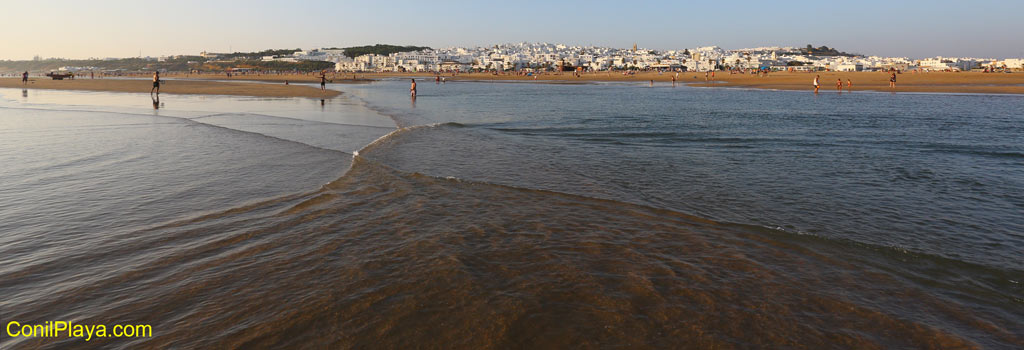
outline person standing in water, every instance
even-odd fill
[[[814,88],[814,92],[817,93],[819,89],[819,81],[820,75],[817,75],[814,80],[813,83]]]
[[[415,98],[417,94],[417,85],[415,81],[415,79],[411,79],[411,83],[410,90],[411,97]]]
[[[896,74],[895,72],[891,72],[890,79],[890,88],[895,88],[896,78]]]
[[[836,82],[837,90],[840,92],[842,92],[843,86],[843,84],[840,77],[838,80],[837,78],[837,84]]]
[[[158,93],[159,95],[160,86],[160,82],[159,73],[160,72],[156,71],[153,76],[153,87],[151,90],[151,95],[155,91],[157,95]]]

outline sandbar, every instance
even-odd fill
[[[337,96],[340,92],[333,90],[322,91],[316,87],[301,85],[270,84],[246,82],[227,82],[204,80],[185,80],[174,79],[162,81],[160,90],[161,94],[188,94],[275,97],[329,98]],[[0,78],[0,87],[11,88],[77,90],[150,93],[152,86],[152,81],[147,79],[117,79],[113,78],[91,79],[84,77],[74,79],[54,80],[48,77],[31,76],[27,85],[23,84],[20,78]]]

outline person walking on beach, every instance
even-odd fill
[[[325,86],[327,81],[325,75],[321,75],[320,78],[320,84],[322,92],[324,92],[326,91],[326,87]]]
[[[156,71],[153,76],[153,86],[151,90],[151,95],[155,91],[157,95],[159,94],[160,86],[160,82],[159,73],[160,72]]]
[[[410,90],[411,97],[415,98],[417,94],[417,85],[415,81],[415,79],[411,79],[411,83]]]
[[[28,80],[29,73],[26,70],[22,75],[22,79],[23,85],[27,84]]]
[[[837,84],[836,82],[837,90],[840,92],[842,92],[843,86],[843,84],[840,77],[838,80],[837,78]]]
[[[896,74],[895,72],[891,72],[890,79],[890,88],[895,88],[896,78]]]
[[[813,82],[814,90],[815,93],[818,93],[819,87],[819,81],[820,75],[817,75],[814,80]]]
[[[848,77],[847,84],[847,88],[848,90],[852,90],[852,82]]]

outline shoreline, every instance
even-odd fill
[[[322,91],[315,87],[303,85],[295,85],[257,84],[246,82],[235,82],[213,81],[194,79],[175,79],[169,80],[163,80],[160,89],[161,94],[215,95],[265,97],[332,98],[338,96],[341,92],[333,90]],[[114,79],[110,78],[98,79],[81,78],[73,80],[53,80],[48,77],[29,77],[29,84],[23,84],[20,78],[0,78],[0,88],[98,91],[148,93],[152,88],[152,82],[148,79]]]
[[[821,93],[836,92],[835,80],[841,78],[844,84],[842,92],[863,91],[890,93],[954,93],[1024,95],[1024,73],[938,72],[897,74],[897,88],[889,89],[887,72],[775,72],[765,76],[746,74],[731,74],[727,71],[717,71],[714,80],[705,81],[703,72],[678,72],[677,85],[711,88],[733,88],[800,91],[813,91],[811,83],[816,75],[821,75]],[[321,91],[314,86],[319,80],[315,74],[274,74],[225,76],[221,74],[181,74],[169,73],[161,87],[161,93],[272,97],[334,98],[342,93],[334,90]],[[676,73],[641,72],[626,76],[619,72],[592,72],[579,75],[547,73],[531,76],[507,74],[478,73],[442,74],[447,82],[507,82],[561,84],[588,84],[606,82],[644,83],[654,81],[655,86],[670,85]],[[0,78],[0,88],[52,89],[123,92],[148,92],[152,86],[149,79],[126,79],[106,78],[100,79],[52,80],[46,77],[30,77],[29,84],[23,86],[19,78]],[[407,72],[403,73],[336,73],[328,75],[330,84],[363,84],[386,79],[414,78],[426,83],[432,82],[436,75],[432,73]],[[853,89],[846,87],[847,80],[853,81]],[[284,85],[286,81],[298,84]],[[252,84],[259,81],[265,84]]]
[[[889,73],[885,72],[773,72],[766,76],[746,74],[731,74],[727,71],[716,71],[714,80],[705,82],[703,72],[680,72],[675,84],[699,87],[722,88],[745,88],[777,90],[813,91],[812,82],[816,75],[820,75],[821,87],[820,92],[836,92],[835,79],[843,79],[843,92],[852,91],[846,87],[847,80],[853,81],[853,91],[959,93],[998,94],[1024,95],[1024,73],[938,72],[897,74],[897,87],[891,90],[888,85]],[[632,75],[624,75],[620,72],[596,72],[584,73],[578,77],[567,71],[565,74],[545,73],[535,76],[525,76],[510,74],[475,73],[441,74],[448,82],[502,82],[509,81],[529,83],[582,84],[602,82],[624,82],[641,83],[653,80],[656,86],[670,84],[675,73],[640,72]],[[315,83],[318,79],[312,74],[247,75],[230,77],[212,74],[205,76],[168,75],[172,77],[194,80],[204,80],[208,79],[250,81]],[[402,73],[335,73],[332,83],[365,83],[385,79],[409,78],[424,79],[423,83],[431,83],[436,75],[431,73],[406,72]]]

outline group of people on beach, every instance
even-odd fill
[[[814,92],[817,93],[819,89],[820,85],[820,75],[816,75],[816,76],[813,82]],[[837,78],[836,87],[839,92],[842,92],[843,88],[843,82],[841,78]],[[852,90],[852,81],[847,78],[846,85],[847,90]]]
[[[896,82],[896,71],[890,71],[889,83],[889,87],[894,89]],[[820,75],[816,75],[815,79],[813,81],[814,92],[817,93],[819,89],[820,85]],[[843,83],[841,78],[838,78],[836,84],[837,90],[842,93],[843,87]],[[852,90],[852,81],[847,78],[846,85],[847,90]]]
[[[889,84],[890,88],[895,88],[896,80],[896,74],[895,70],[890,72]],[[814,92],[817,93],[820,87],[820,75],[816,75],[813,81]],[[836,87],[839,92],[842,92],[843,88],[843,83],[841,78],[837,78]],[[846,85],[847,90],[852,90],[852,81],[847,78]]]

